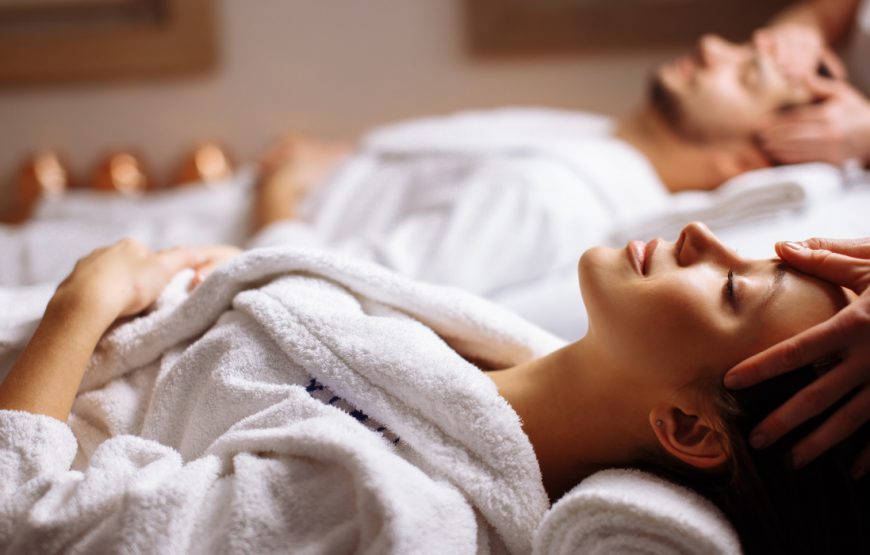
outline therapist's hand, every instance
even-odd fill
[[[854,395],[828,419],[795,446],[792,452],[794,466],[802,467],[859,429],[870,420],[870,238],[851,240],[810,239],[799,244],[777,243],[777,252],[789,265],[803,272],[843,286],[858,294],[858,298],[831,318],[744,361],[730,370],[725,377],[725,386],[734,389],[742,389],[831,355],[836,355],[842,362],[798,393],[768,416],[753,431],[749,439],[754,447],[761,448],[771,444],[805,421],[821,412],[854,391]],[[864,476],[870,468],[870,446],[866,446],[855,461],[852,474],[856,477]]]
[[[817,77],[809,77],[804,82],[818,102],[793,108],[774,116],[759,133],[761,147],[771,158],[780,163],[796,163],[818,161],[838,164],[850,159],[858,159],[864,164],[870,163],[870,101],[847,82]]]
[[[806,78],[817,74],[819,64],[823,62],[834,79],[843,79],[846,75],[845,67],[836,55],[825,44],[823,38],[818,31],[809,26],[795,23],[783,23],[762,28],[754,32],[752,39],[753,46],[762,54],[770,58],[790,81],[799,82]]]

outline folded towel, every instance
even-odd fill
[[[741,551],[737,535],[726,519],[712,504],[695,493],[654,476],[637,470],[613,469],[596,473],[571,490],[550,509],[535,534],[533,553],[543,555],[573,554],[596,555],[644,554],[655,555],[701,554],[708,555],[739,555]]]
[[[611,245],[622,245],[633,239],[646,241],[656,237],[674,238],[687,223],[693,221],[702,221],[714,230],[771,218],[784,213],[799,210],[820,199],[842,190],[845,180],[841,169],[833,165],[821,163],[803,164],[760,169],[744,173],[728,181],[717,189],[709,192],[689,191],[674,195],[665,207],[657,207],[646,216],[618,222],[608,240]]]

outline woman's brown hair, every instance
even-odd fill
[[[870,439],[870,427],[866,424],[855,434],[803,468],[795,469],[791,463],[790,452],[793,447],[847,401],[849,397],[806,422],[766,449],[756,450],[748,445],[748,434],[764,417],[833,366],[835,361],[803,367],[741,391],[729,391],[720,385],[712,396],[715,412],[719,417],[730,455],[726,468],[715,474],[704,474],[683,464],[658,460],[648,470],[696,490],[717,505],[737,530],[744,552],[748,554],[870,554],[870,487],[866,478],[858,482],[850,478],[850,465],[859,451]]]

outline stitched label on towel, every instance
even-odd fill
[[[326,386],[312,377],[306,387],[306,391],[314,398],[328,405],[334,406],[347,413],[359,422],[371,430],[381,434],[389,441],[394,444],[400,443],[400,438],[380,423],[373,419],[344,399],[336,395]]]

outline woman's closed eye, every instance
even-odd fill
[[[725,295],[728,302],[735,311],[738,307],[737,298],[735,287],[733,270],[729,269],[725,285],[724,290]]]

